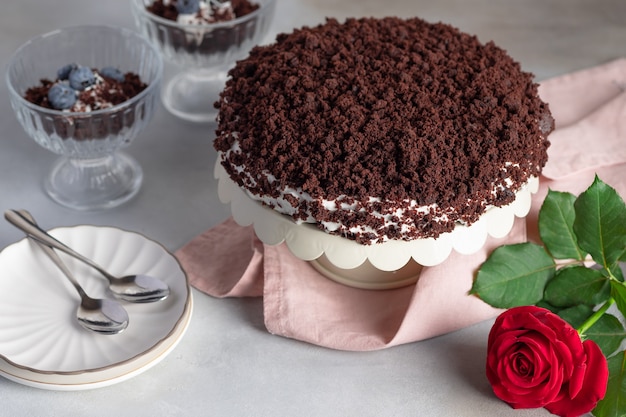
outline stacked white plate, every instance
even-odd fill
[[[49,233],[118,276],[143,273],[159,278],[169,285],[171,292],[167,299],[153,303],[142,304],[124,303],[130,319],[128,328],[118,335],[103,335],[88,331],[79,325],[76,319],[76,309],[80,301],[78,295],[69,282],[36,245],[25,239],[7,247],[0,254],[0,375],[19,383],[44,389],[59,390],[78,390],[96,388],[124,381],[152,367],[171,352],[184,335],[192,315],[192,297],[187,277],[176,258],[159,244],[139,234],[110,227],[77,226],[53,229]],[[59,253],[91,297],[112,297],[107,286],[108,282],[93,269],[63,254]]]

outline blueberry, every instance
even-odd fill
[[[60,110],[67,109],[71,108],[76,101],[76,93],[74,89],[63,83],[56,83],[49,89],[48,94],[48,99],[53,108]]]
[[[125,78],[124,74],[118,69],[113,67],[104,67],[100,70],[100,74],[104,77],[110,78],[115,80],[119,82],[124,82]]]
[[[88,87],[94,84],[96,80],[95,74],[93,72],[89,67],[79,66],[70,72],[69,76],[69,80],[70,86],[76,90],[83,90]]]
[[[67,80],[71,72],[78,67],[78,65],[74,63],[72,63],[64,66],[57,71],[57,78],[60,80]]]
[[[199,0],[177,0],[176,3],[176,7],[179,13],[182,14],[191,14],[196,13],[198,12],[200,7],[199,4]]]

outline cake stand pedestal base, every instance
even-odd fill
[[[311,266],[326,277],[332,280],[351,287],[373,290],[381,290],[398,288],[414,284],[418,280],[423,267],[412,259],[408,261],[406,265],[397,270],[391,271],[383,271],[374,267],[367,259],[358,267],[350,269],[339,268],[329,261],[327,257],[323,254],[318,258],[309,262]]]

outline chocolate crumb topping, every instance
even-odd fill
[[[492,42],[481,44],[477,38],[444,23],[432,24],[418,18],[388,18],[349,19],[342,23],[330,18],[324,24],[279,35],[274,44],[255,47],[248,58],[238,62],[217,103],[219,118],[215,148],[222,153],[222,164],[233,180],[256,196],[282,197],[286,189],[298,190],[312,197],[299,199],[293,215],[296,220],[316,222],[322,229],[364,242],[435,237],[452,230],[457,223],[472,224],[491,206],[502,206],[513,202],[516,192],[533,176],[538,176],[547,160],[548,134],[555,127],[547,104],[539,99],[532,74],[522,71],[519,64]],[[323,200],[333,201],[350,209],[326,210]],[[342,225],[336,231],[327,225]]]

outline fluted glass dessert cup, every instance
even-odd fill
[[[94,210],[115,207],[131,199],[139,191],[143,177],[142,169],[135,159],[119,151],[132,142],[152,118],[157,104],[163,65],[159,51],[148,41],[132,30],[106,26],[75,26],[54,31],[32,39],[20,47],[11,58],[6,75],[11,104],[18,120],[27,134],[43,147],[61,156],[53,165],[51,170],[44,180],[44,189],[51,198],[62,205],[79,210]],[[90,112],[77,112],[49,109],[33,104],[24,98],[27,89],[40,85],[40,79],[54,80],[58,69],[73,62],[91,68],[116,67],[122,71],[136,73],[147,87],[137,95],[115,106]]]
[[[141,33],[152,41],[160,49],[167,64],[161,96],[164,106],[169,112],[182,119],[194,122],[214,122],[217,115],[214,104],[225,85],[228,71],[238,59],[244,58],[254,46],[258,44],[267,33],[273,18],[276,0],[252,0],[261,6],[251,13],[229,21],[207,24],[183,24],[157,16],[146,9],[155,0],[131,0],[132,9],[136,24]]]

